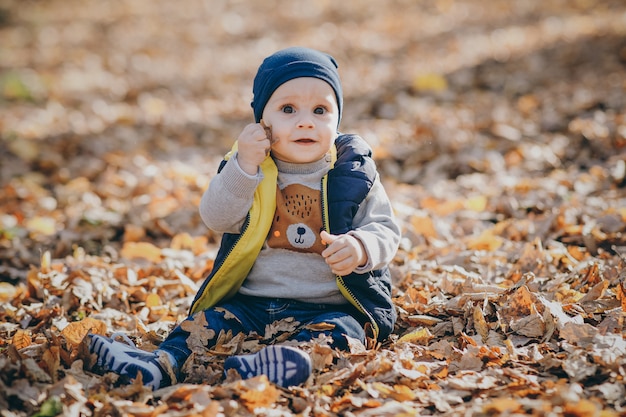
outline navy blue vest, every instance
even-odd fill
[[[360,205],[369,192],[376,178],[377,172],[375,164],[371,156],[371,148],[363,139],[355,135],[340,135],[335,141],[337,152],[337,160],[333,168],[328,173],[328,192],[327,199],[330,233],[335,234],[342,234],[352,230],[353,219]],[[391,298],[391,279],[388,267],[365,274],[353,273],[349,275],[337,278],[338,287],[343,288],[349,295],[348,300],[363,312],[372,326],[369,336],[382,341],[392,332],[397,318],[397,313]],[[240,234],[224,233],[215,261],[213,270],[205,280],[192,305],[193,306],[204,291],[204,289],[226,258]],[[219,167],[219,171],[223,168],[225,161]]]
[[[376,178],[377,172],[370,147],[363,139],[355,135],[340,135],[335,142],[337,150],[337,160],[333,168],[328,174],[328,201],[330,230],[332,234],[341,234],[352,230],[353,219],[361,203],[369,192]],[[384,269],[373,271],[367,274],[354,273],[338,278],[338,286],[342,283],[354,299],[358,301],[359,306],[378,329],[372,336],[382,341],[392,332],[397,318],[397,313],[391,298],[391,279],[389,270],[386,266]]]

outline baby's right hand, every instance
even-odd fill
[[[259,167],[267,155],[267,151],[272,146],[267,136],[266,131],[260,123],[253,123],[247,125],[238,137],[238,149],[237,160],[241,168],[249,175],[256,175]]]

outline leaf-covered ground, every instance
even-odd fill
[[[623,1],[497,0],[258,2],[135,0],[0,0],[0,414],[4,416],[103,415],[174,416],[286,415],[329,416],[468,415],[609,416],[626,414],[626,111],[626,5]],[[338,59],[347,100],[342,130],[359,133],[373,145],[383,179],[403,227],[404,240],[393,264],[394,292],[400,317],[394,336],[382,346],[353,344],[351,353],[331,351],[322,339],[303,346],[314,357],[315,373],[304,387],[280,390],[261,378],[244,381],[222,375],[225,355],[254,351],[271,337],[287,337],[294,323],[277,323],[261,335],[223,335],[214,351],[198,351],[187,363],[188,378],[180,384],[151,393],[137,384],[125,385],[112,374],[100,376],[88,371],[91,360],[80,341],[88,331],[105,334],[123,331],[140,347],[151,351],[185,313],[199,284],[211,267],[219,237],[202,226],[196,205],[223,154],[250,117],[251,79],[263,56],[294,43],[329,51]]]

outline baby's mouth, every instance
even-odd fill
[[[312,139],[306,138],[302,138],[304,139],[299,139],[295,141],[298,143],[312,143],[316,142]]]

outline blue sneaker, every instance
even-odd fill
[[[113,337],[121,335],[128,344],[119,342],[111,338],[99,335],[94,335],[90,334],[89,353],[97,355],[97,360],[93,370],[100,373],[113,372],[134,380],[141,371],[143,384],[153,389],[157,389],[171,384],[173,380],[173,372],[167,372],[168,365],[167,359],[163,358],[155,352],[150,352],[144,351],[136,347],[132,341],[124,334],[115,334]]]
[[[240,374],[243,379],[246,379],[261,375],[266,375],[270,381],[284,388],[300,385],[308,379],[312,372],[312,364],[309,355],[302,351],[292,347],[276,345],[272,345],[264,348],[255,354],[231,356],[225,360],[224,365],[225,372],[230,369],[234,369]]]

